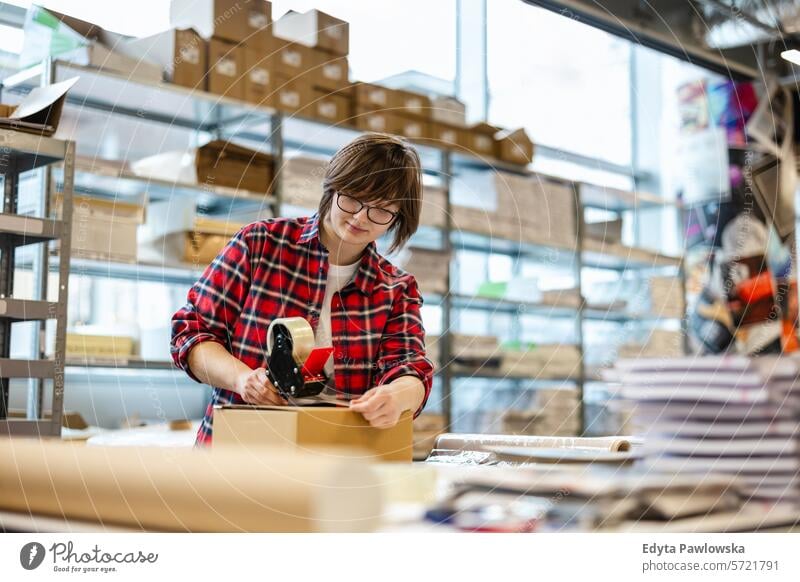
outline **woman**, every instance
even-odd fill
[[[349,408],[361,413],[374,428],[394,427],[403,411],[412,410],[416,418],[427,402],[432,384],[433,366],[425,356],[424,331],[420,315],[422,300],[414,277],[397,268],[378,253],[374,241],[389,231],[394,236],[390,252],[405,244],[418,227],[422,195],[420,162],[417,152],[403,139],[381,134],[365,134],[337,151],[327,168],[318,212],[309,217],[261,220],[242,227],[189,291],[186,305],[173,315],[171,351],[174,362],[195,380],[215,387],[197,436],[197,445],[211,444],[213,405],[231,403],[287,405],[265,374],[267,330],[273,318],[299,316],[305,318],[315,331],[316,346],[332,345],[335,351],[324,367],[330,384],[351,400]]]

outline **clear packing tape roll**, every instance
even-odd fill
[[[286,327],[290,334],[292,339],[293,359],[298,366],[302,366],[315,346],[315,339],[313,330],[309,323],[301,317],[292,317],[275,319],[270,323],[267,334],[267,348],[269,353],[272,353],[273,333],[274,326],[279,325]]]
[[[254,447],[247,450],[220,448],[210,450],[151,448],[117,448],[89,447],[56,441],[3,437],[0,441],[0,510],[127,527],[138,530],[196,532],[339,532],[370,531],[379,526],[382,512],[382,493],[377,476],[370,465],[353,457],[345,450],[324,449],[318,454],[285,451],[268,447]]]

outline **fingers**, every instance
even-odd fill
[[[245,389],[245,401],[252,404],[285,405],[289,403],[283,398],[267,377],[265,369],[259,368],[249,377]]]

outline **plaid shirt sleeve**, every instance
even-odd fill
[[[410,281],[405,292],[395,300],[379,345],[377,368],[378,373],[375,379],[375,386],[387,384],[400,377],[409,375],[419,378],[424,386],[425,394],[421,404],[414,414],[414,419],[421,413],[427,402],[431,391],[434,367],[431,361],[426,358],[424,341],[425,335],[420,312],[423,302],[416,280],[408,274]]]
[[[231,350],[231,334],[250,289],[251,267],[251,254],[247,240],[252,225],[247,225],[237,232],[215,259],[206,268],[200,278],[189,290],[186,304],[173,315],[170,351],[174,363],[196,381],[201,382],[189,369],[188,356],[193,346],[205,341],[214,341]]]

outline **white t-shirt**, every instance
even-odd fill
[[[333,294],[346,286],[353,277],[359,266],[360,260],[350,265],[337,265],[329,264],[325,295],[322,303],[320,315],[315,335],[315,345],[319,347],[332,346],[331,329],[331,305]],[[329,380],[328,385],[334,387],[334,358],[332,354],[324,366],[324,370]]]

